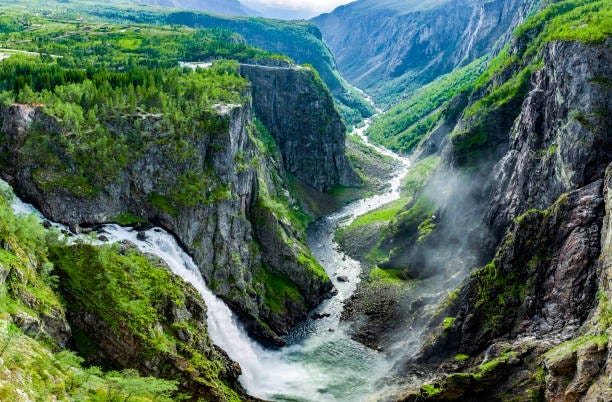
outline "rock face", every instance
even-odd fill
[[[331,13],[322,15],[312,20],[320,27],[326,41],[334,52],[340,70],[349,81],[371,94],[378,100],[387,101],[400,95],[394,87],[400,86],[409,92],[452,70],[502,46],[510,37],[513,30],[537,2],[529,0],[498,0],[494,1],[474,0],[444,0],[433,2],[395,0],[382,2],[375,0],[361,0],[338,8]]]
[[[245,18],[235,18],[184,11],[184,12],[169,13],[166,18],[166,23],[186,25],[196,28],[220,28],[229,30],[241,36],[248,45],[269,51],[273,53],[286,55],[299,64],[308,64],[313,65],[343,110],[344,116],[353,123],[359,123],[363,118],[371,116],[375,111],[362,95],[348,84],[339,74],[334,56],[322,38],[321,30],[313,23],[304,21],[286,21]]]
[[[252,83],[253,93],[253,105],[255,114],[266,126],[280,148],[285,170],[311,186],[321,191],[328,190],[336,185],[352,186],[361,184],[360,180],[350,166],[345,154],[345,137],[346,129],[334,105],[333,99],[325,89],[323,84],[309,68],[294,66],[264,66],[241,64],[240,73]]]
[[[451,374],[435,384],[438,393],[430,395],[422,389],[420,393],[408,395],[405,400],[475,398],[503,400],[516,395],[512,389],[520,382],[520,392],[549,400],[605,400],[609,390],[609,344],[610,324],[608,248],[610,164],[612,157],[610,87],[606,83],[611,74],[609,46],[558,41],[550,43],[543,48],[543,67],[532,75],[528,91],[512,127],[502,136],[503,126],[494,122],[508,120],[513,105],[502,106],[486,116],[485,127],[495,127],[466,147],[464,134],[448,140],[442,159],[447,173],[467,168],[481,179],[477,187],[454,187],[440,205],[439,240],[452,238],[443,233],[451,227],[449,217],[468,216],[472,226],[464,226],[464,236],[481,240],[455,245],[457,251],[468,249],[477,260],[490,261],[489,252],[496,252],[492,261],[471,273],[459,291],[445,302],[429,324],[434,334],[424,345],[417,359],[421,364],[445,362],[448,371],[461,371],[456,365],[448,364],[456,355],[474,359],[462,368],[468,372]],[[454,131],[478,133],[469,117],[459,122]]]
[[[608,134],[610,119],[606,112],[609,108],[609,92],[596,83],[598,77],[609,77],[612,73],[610,52],[606,48],[585,46],[575,42],[554,42],[544,52],[545,68],[535,73],[529,95],[523,105],[521,116],[516,122],[510,142],[510,149],[495,168],[494,180],[497,184],[490,201],[490,208],[487,214],[487,220],[493,228],[506,228],[512,219],[529,208],[545,208],[553,203],[561,194],[601,178],[607,164],[612,158],[612,139]]]
[[[597,83],[595,77],[610,77],[610,53],[605,46],[589,46],[574,42],[553,42],[544,50],[544,68],[534,74],[529,94],[522,106],[520,114],[511,132],[509,149],[493,169],[491,180],[492,189],[484,219],[490,237],[497,238],[510,228],[496,258],[500,275],[507,277],[518,274],[517,283],[525,283],[530,277],[534,287],[525,291],[524,305],[508,306],[508,311],[525,311],[519,332],[537,334],[567,330],[568,334],[575,333],[585,319],[596,292],[595,268],[600,247],[599,236],[603,214],[601,179],[606,166],[612,159],[612,139],[609,134],[609,90]],[[472,332],[487,340],[512,330],[519,320],[492,336],[483,329],[483,323],[460,324],[462,331]],[[474,346],[482,343],[468,335],[464,345],[474,351]],[[466,318],[477,319],[478,314],[464,310]],[[532,220],[527,224],[516,222],[518,218]],[[465,304],[475,306],[478,300],[474,299]],[[517,274],[527,267],[527,273]],[[559,60],[568,61],[560,65]]]
[[[175,380],[180,384],[180,390],[195,398],[202,398],[206,400],[221,400],[233,398],[244,392],[237,381],[242,368],[228,357],[225,352],[213,345],[208,335],[207,322],[207,308],[196,289],[171,273],[170,268],[157,257],[139,254],[135,245],[123,241],[112,252],[117,255],[106,255],[107,260],[101,263],[96,257],[100,251],[93,246],[81,245],[55,249],[51,253],[61,277],[58,289],[67,305],[68,318],[74,334],[73,346],[82,354],[89,364],[116,369],[135,369],[142,375]],[[74,256],[84,262],[86,266],[76,266],[77,270],[110,279],[129,292],[139,285],[129,284],[130,280],[150,281],[148,291],[158,296],[146,309],[116,307],[121,300],[117,293],[111,295],[110,285],[102,282],[92,286],[70,267],[65,266],[73,263]],[[123,256],[138,259],[146,266],[146,273],[133,268],[130,276],[117,275],[114,271],[123,272],[122,260]],[[143,293],[135,292],[129,295],[133,303],[142,302]],[[96,302],[87,298],[95,294]]]
[[[51,170],[39,152],[45,151],[26,135],[32,127],[41,128],[50,135],[61,135],[62,128],[38,107],[16,105],[2,110],[3,141],[1,150],[5,162],[2,173],[21,196],[33,202],[50,219],[67,224],[77,231],[80,226],[115,221],[127,214],[155,223],[175,234],[197,263],[210,288],[229,303],[245,320],[252,333],[264,339],[275,339],[308,313],[309,309],[320,303],[332,286],[326,274],[312,271],[317,267],[297,231],[284,229],[279,223],[280,218],[270,222],[274,235],[257,236],[252,223],[263,214],[277,216],[263,200],[267,197],[275,197],[285,191],[282,187],[282,170],[270,156],[262,155],[252,131],[251,104],[238,105],[219,105],[210,119],[214,128],[195,137],[185,139],[191,152],[186,154],[178,151],[155,115],[137,115],[119,120],[109,129],[121,132],[140,131],[147,139],[145,146],[109,185],[87,194],[79,194],[79,187],[53,186],[44,180],[58,173]],[[267,271],[288,276],[301,297],[299,302],[272,310],[266,307],[266,289],[260,277]],[[331,183],[331,174],[318,169],[320,183]],[[340,167],[327,165],[321,161],[313,161],[314,166]],[[279,243],[291,244],[279,252]],[[328,149],[340,151],[334,147],[334,139]],[[331,101],[328,94],[322,102]]]

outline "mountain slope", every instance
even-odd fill
[[[431,2],[390,0],[384,1],[360,0],[313,19],[322,32],[324,39],[334,53],[340,70],[349,81],[373,96],[376,101],[384,106],[389,106],[409,93],[457,67],[462,66],[502,46],[510,37],[512,29],[518,25],[537,2],[536,0],[487,1],[481,0],[440,0]]]
[[[246,16],[257,16],[258,13],[243,5],[237,0],[135,0],[139,3],[156,6],[181,9],[196,10],[223,15]]]
[[[379,237],[362,245],[350,239],[369,228],[351,228],[342,237],[373,267],[368,281],[364,282],[347,308],[347,316],[360,319],[352,323],[354,337],[391,351],[405,354],[398,364],[410,379],[415,370],[436,373],[435,380],[403,395],[402,400],[598,400],[609,400],[610,346],[609,259],[609,200],[612,153],[610,96],[611,64],[610,0],[566,1],[555,2],[520,26],[511,42],[467,90],[450,103],[460,110],[440,133],[440,160],[423,183],[412,187],[411,199],[386,223],[377,222]],[[374,314],[366,308],[391,297],[407,307]],[[394,337],[376,331],[395,327]]]
[[[76,22],[52,23],[38,16],[36,28],[12,32],[10,45],[28,50],[35,44],[25,39],[42,31],[62,34],[62,40],[52,40],[52,33],[36,42],[60,58],[41,59],[28,54],[14,55],[0,62],[0,85],[3,104],[0,108],[0,169],[2,176],[49,217],[78,231],[80,226],[114,221],[127,225],[150,221],[173,233],[194,258],[211,289],[230,304],[256,336],[268,342],[283,343],[278,336],[285,333],[326,297],[333,285],[304,243],[307,219],[291,190],[296,178],[321,192],[339,185],[359,185],[359,179],[352,170],[345,154],[345,127],[324,84],[312,69],[294,66],[280,57],[264,59],[266,54],[242,44],[213,40],[218,35],[232,35],[226,31],[151,26],[87,25],[84,35],[77,32]],[[204,53],[254,61],[271,65],[252,65],[220,60],[202,70],[176,67],[186,48]],[[105,41],[104,56],[89,52],[102,37]],[[155,50],[155,60],[146,56]],[[253,93],[266,94],[254,100]]]

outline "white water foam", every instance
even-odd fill
[[[309,231],[309,245],[331,279],[343,274],[349,281],[335,283],[339,293],[321,304],[315,311],[328,316],[315,320],[310,318],[287,337],[290,345],[279,350],[266,349],[251,339],[228,306],[209,290],[198,268],[192,259],[179,245],[172,235],[160,228],[152,228],[139,237],[136,230],[112,224],[102,226],[97,232],[105,235],[109,242],[129,241],[134,244],[144,253],[151,253],[164,260],[174,273],[193,285],[202,296],[208,308],[208,331],[214,343],[226,351],[231,358],[239,363],[243,373],[238,379],[250,395],[268,400],[289,401],[363,401],[380,388],[378,381],[386,375],[391,366],[383,354],[369,349],[351,339],[339,321],[343,306],[342,302],[353,293],[360,279],[361,265],[340,251],[333,238],[334,231],[340,224],[347,225],[355,218],[399,198],[401,183],[408,170],[408,161],[385,149],[369,143],[364,133],[369,123],[367,119],[366,126],[355,130],[368,146],[401,162],[401,167],[390,181],[390,189],[385,193],[354,202],[317,223]],[[31,205],[23,202],[15,197],[11,205],[16,213],[33,213],[43,219],[43,215]],[[90,236],[72,235],[71,241],[78,239],[99,244],[103,243]],[[52,224],[60,229],[69,232],[64,225]]]

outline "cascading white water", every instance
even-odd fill
[[[283,393],[302,382],[304,378],[308,378],[308,373],[299,363],[285,362],[281,357],[281,353],[263,348],[249,337],[227,305],[209,290],[199,270],[193,260],[179,245],[173,236],[161,228],[153,228],[144,232],[144,238],[134,229],[113,224],[107,224],[97,229],[98,233],[103,234],[111,243],[128,241],[136,245],[141,252],[153,254],[165,261],[173,273],[194,286],[202,296],[208,308],[207,323],[209,334],[214,343],[226,351],[231,358],[239,362],[243,371],[240,382],[253,396],[268,398]],[[17,197],[13,197],[10,204],[16,214],[34,214],[44,220],[43,215],[33,206],[24,202]],[[71,234],[71,241],[79,239],[97,244],[105,243],[94,238]],[[301,392],[305,395],[315,395],[316,389],[305,389]],[[68,227],[54,223],[52,225],[69,233]],[[9,187],[8,183],[2,182],[4,186]]]
[[[335,283],[339,293],[321,304],[316,310],[323,318],[315,320],[310,318],[295,329],[287,338],[289,345],[279,350],[265,349],[250,338],[230,309],[208,289],[202,275],[190,256],[180,247],[172,235],[159,228],[150,229],[140,236],[136,230],[112,224],[105,225],[98,229],[110,242],[129,241],[135,244],[142,252],[151,253],[163,259],[174,273],[193,285],[202,296],[208,308],[208,328],[210,336],[214,343],[226,351],[231,358],[239,363],[243,372],[239,380],[249,394],[263,399],[283,401],[363,401],[379,389],[379,382],[388,372],[392,365],[383,354],[369,349],[349,338],[340,320],[344,300],[353,293],[360,279],[361,268],[360,263],[341,252],[334,240],[334,231],[341,225],[347,225],[357,217],[400,198],[400,185],[408,170],[408,161],[387,150],[370,144],[364,133],[370,123],[367,119],[366,126],[355,130],[365,143],[386,155],[391,156],[401,162],[401,166],[390,182],[390,189],[385,193],[351,203],[335,213],[314,223],[308,231],[308,243],[314,254],[332,279],[345,275],[349,281]],[[36,209],[15,197],[11,206],[18,213],[33,213],[44,219]],[[91,237],[74,236],[88,242],[103,243]],[[61,229],[68,231],[65,226],[53,224]]]

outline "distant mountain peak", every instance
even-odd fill
[[[180,9],[197,10],[217,14],[239,16],[259,16],[259,13],[245,6],[237,0],[136,0],[138,3],[156,6]]]

